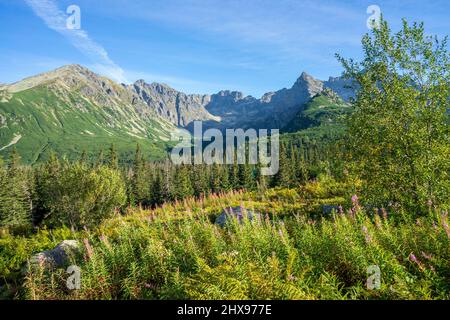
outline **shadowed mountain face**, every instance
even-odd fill
[[[131,155],[138,142],[154,159],[164,155],[171,133],[180,128],[192,129],[194,120],[203,121],[204,128],[217,128],[221,130],[229,128],[253,128],[282,129],[289,124],[290,129],[296,126],[293,122],[311,98],[323,93],[324,89],[331,89],[346,100],[354,95],[354,90],[347,88],[349,82],[340,78],[332,78],[324,83],[303,72],[291,88],[265,94],[259,99],[234,91],[224,91],[211,95],[187,94],[178,91],[164,84],[154,83],[149,84],[141,79],[130,85],[118,84],[107,78],[98,75],[79,65],[68,65],[55,70],[28,78],[13,84],[0,86],[0,155],[6,156],[12,146],[16,147],[26,162],[31,163],[47,158],[50,150],[73,157],[79,156],[84,149],[91,156],[108,147],[111,142],[116,143],[118,151]]]

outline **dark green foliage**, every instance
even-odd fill
[[[7,170],[4,169],[2,164],[0,162],[0,227],[21,228],[27,227],[31,225],[31,210],[32,212],[31,189],[32,181],[29,175],[28,169],[20,166],[20,157],[15,148],[14,147],[7,165]]]
[[[136,148],[136,152],[135,157],[133,164],[132,170],[131,185],[131,190],[133,201],[130,201],[130,203],[137,204],[137,203],[146,205],[145,204],[149,203],[150,189],[151,182],[151,178],[149,170],[146,170],[145,163],[142,153],[139,143]]]
[[[119,165],[118,155],[114,145],[112,143],[109,149],[108,161],[108,165],[111,169],[116,170],[118,169]]]
[[[191,181],[188,166],[184,165],[180,165],[182,166],[177,166],[175,170],[174,185],[173,187],[174,191],[174,195],[175,199],[179,200],[183,199],[187,197],[193,196],[194,192]]]
[[[207,166],[205,165],[194,165],[192,168],[191,172],[191,176],[190,178],[191,180],[194,193],[197,196],[207,195],[210,191],[209,185],[208,178],[205,173],[206,171],[207,173]]]

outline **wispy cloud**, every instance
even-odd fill
[[[361,29],[365,30],[366,10],[365,5],[346,4],[337,4],[308,0],[281,0],[277,1],[269,0],[207,0],[172,0],[160,1],[136,0],[132,2],[125,0],[112,0],[106,11],[135,18],[147,19],[168,25],[212,35],[217,39],[225,39],[243,45],[257,46],[256,50],[261,50],[260,46],[265,46],[267,51],[278,52],[280,60],[285,58],[291,61],[293,57],[315,60],[322,53],[316,48],[350,46],[355,47],[360,45]],[[332,54],[328,59],[334,59]]]
[[[107,52],[102,46],[91,39],[86,31],[81,29],[71,29],[67,28],[66,21],[68,17],[64,12],[59,9],[54,0],[25,0],[27,4],[31,7],[36,15],[42,19],[49,28],[59,33],[68,39],[75,48],[92,60],[97,70],[119,82],[127,82],[123,69],[112,61]]]

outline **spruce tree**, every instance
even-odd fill
[[[103,165],[104,163],[104,154],[103,150],[100,150],[99,155],[98,153],[97,159],[94,166],[97,168]]]
[[[131,187],[134,200],[136,203],[145,204],[148,200],[149,196],[149,192],[150,180],[146,173],[145,167],[145,163],[143,157],[140,146],[141,145],[137,144],[133,165],[131,183]]]
[[[87,154],[85,150],[83,150],[81,155],[79,161],[81,164],[87,164],[88,159]]]
[[[194,191],[192,185],[190,178],[190,176],[187,165],[181,165],[176,167],[174,183],[174,189],[175,193],[174,195],[177,200],[180,200],[187,197],[193,196]]]
[[[20,156],[15,148],[12,149],[8,163],[8,168],[6,174],[2,173],[2,178],[0,194],[0,225],[10,227],[26,227],[31,225],[31,194],[30,189],[25,172],[20,166]]]
[[[254,179],[252,171],[251,165],[247,164],[239,164],[238,167],[238,171],[239,187],[240,189],[244,189],[251,190],[253,187],[254,183]]]
[[[197,196],[205,195],[209,192],[209,187],[207,177],[208,172],[207,169],[206,165],[201,164],[203,165],[194,165],[192,168],[191,173],[191,177],[192,185],[194,190],[194,194]]]
[[[151,201],[152,205],[156,206],[157,205],[161,205],[164,201],[164,193],[163,195],[164,189],[163,180],[161,172],[159,172],[159,171],[155,173],[154,178],[152,182],[151,189],[152,190],[151,197]]]
[[[111,144],[110,148],[109,149],[108,166],[112,169],[117,170],[119,166],[118,161],[118,157],[116,149],[114,144]]]

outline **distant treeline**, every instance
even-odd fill
[[[329,146],[290,140],[281,144],[279,172],[273,176],[263,176],[259,165],[242,164],[186,165],[175,165],[169,160],[157,162],[146,161],[140,146],[136,146],[134,161],[130,163],[119,163],[120,156],[112,144],[106,153],[101,152],[95,161],[88,160],[84,153],[77,162],[60,159],[54,154],[46,162],[34,167],[20,165],[20,155],[13,149],[6,164],[0,164],[0,226],[20,230],[39,225],[57,226],[63,224],[77,228],[97,224],[103,219],[112,215],[115,209],[119,210],[129,206],[155,207],[164,203],[191,197],[197,197],[234,190],[262,190],[275,186],[290,187],[301,184],[323,172],[338,174],[338,157],[330,158],[329,154],[335,154],[336,150],[331,152]]]

